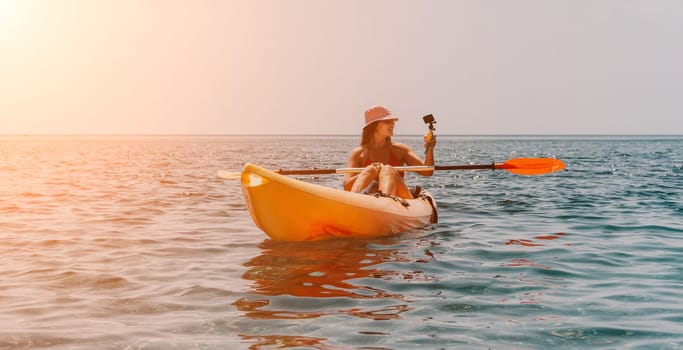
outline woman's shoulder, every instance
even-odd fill
[[[350,156],[357,156],[362,154],[364,150],[364,147],[362,146],[358,146],[350,151]]]
[[[404,154],[408,152],[412,151],[412,148],[409,146],[405,144],[401,143],[392,143],[392,147],[393,151],[402,154]]]
[[[364,147],[363,149],[362,145],[351,150],[349,154],[349,158],[352,159],[360,160],[364,155]]]
[[[364,157],[364,148],[361,146],[359,146],[350,151],[349,155],[348,156],[348,166],[351,167],[356,167],[361,165],[363,161]]]

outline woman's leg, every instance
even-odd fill
[[[379,174],[378,167],[373,165],[369,165],[362,171],[358,175],[351,189],[351,192],[360,192],[367,188],[373,180],[379,180]]]
[[[395,195],[406,199],[410,199],[414,198],[405,183],[399,172],[389,165],[383,165],[379,173],[379,189],[382,193],[391,195]]]

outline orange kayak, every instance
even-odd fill
[[[270,237],[275,240],[298,241],[340,238],[355,238],[366,239],[391,235],[422,227],[431,222],[435,216],[436,204],[430,194],[425,191],[418,198],[410,200],[356,193],[300,181],[248,163],[241,172],[241,184],[244,196],[254,223]]]

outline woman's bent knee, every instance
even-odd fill
[[[379,173],[380,176],[384,176],[388,175],[393,176],[393,175],[400,176],[399,172],[392,166],[390,165],[383,165]]]

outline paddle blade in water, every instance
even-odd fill
[[[500,165],[496,165],[496,168],[503,169],[515,174],[522,175],[536,175],[545,174],[561,170],[565,168],[565,164],[560,160],[552,158],[515,158],[510,160],[509,160]]]

